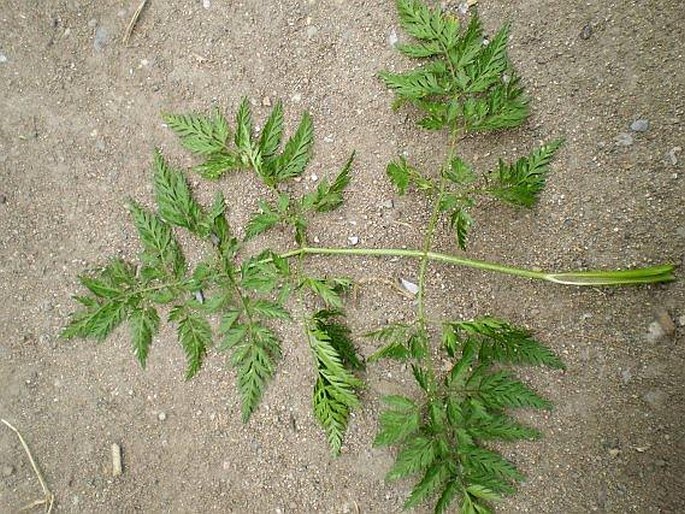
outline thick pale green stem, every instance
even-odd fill
[[[431,260],[461,266],[506,274],[526,278],[549,281],[560,284],[584,286],[619,285],[645,284],[671,281],[675,279],[674,275],[675,265],[664,265],[621,271],[578,271],[558,273],[550,273],[526,269],[436,252],[409,249],[389,248],[353,248],[303,247],[283,254],[282,257],[287,258],[303,255],[336,255],[401,257]]]

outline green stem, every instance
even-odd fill
[[[387,248],[341,248],[319,247],[304,247],[281,254],[284,259],[302,255],[329,255],[402,257],[431,260],[454,265],[501,273],[525,278],[541,280],[562,284],[586,286],[643,284],[671,281],[675,278],[673,274],[675,266],[669,264],[622,271],[576,271],[560,273],[550,273],[526,269],[436,252],[411,249]]]
[[[445,185],[444,178],[441,178],[438,195],[434,205],[432,213],[425,234],[423,244],[423,250],[419,270],[417,303],[418,307],[418,320],[425,329],[425,280],[429,260],[429,256],[432,243],[432,238],[439,218],[440,210],[440,206],[444,193],[444,189]]]

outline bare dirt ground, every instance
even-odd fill
[[[125,329],[102,344],[58,339],[79,290],[76,274],[113,254],[132,258],[139,250],[124,204],[127,195],[151,204],[151,150],[158,145],[175,165],[193,164],[161,120],[160,111],[204,111],[218,105],[232,117],[242,95],[249,95],[259,120],[269,111],[262,103],[282,98],[291,127],[304,109],[312,113],[317,135],[313,173],[321,177],[336,170],[354,148],[358,158],[346,208],[322,219],[312,230],[323,244],[345,246],[350,235],[366,246],[418,246],[426,216],[423,202],[394,198],[384,171],[388,161],[404,150],[415,162],[438,163],[444,138],[416,129],[407,113],[390,110],[391,96],[376,79],[378,70],[407,66],[388,41],[394,30],[402,38],[392,1],[360,0],[211,0],[149,1],[127,46],[121,40],[138,1],[2,0],[0,12],[0,414],[23,432],[56,498],[55,512],[87,512],[398,513],[412,483],[384,483],[393,452],[372,448],[381,394],[408,389],[409,375],[385,363],[368,370],[364,408],[355,413],[341,458],[332,459],[310,409],[311,381],[308,351],[295,326],[285,329],[285,357],[261,407],[246,427],[241,423],[233,376],[220,354],[211,352],[201,373],[187,384],[183,379],[184,357],[170,326],[155,340],[146,372],[135,363]],[[492,205],[478,209],[470,256],[548,270],[625,267],[663,262],[682,264],[685,251],[685,144],[685,11],[680,0],[567,1],[551,0],[481,0],[476,7],[489,30],[511,22],[511,55],[532,100],[532,118],[520,131],[464,141],[463,153],[482,167],[492,166],[498,156],[515,157],[556,136],[567,138],[539,206],[529,213]],[[527,326],[565,358],[567,372],[532,371],[526,375],[557,407],[529,419],[545,433],[543,441],[512,445],[504,451],[528,476],[517,494],[496,507],[501,513],[685,513],[684,351],[685,281],[651,287],[582,290],[432,265],[429,299],[434,316],[497,314]],[[0,512],[13,512],[41,495],[39,484],[15,435],[0,424]],[[413,312],[412,301],[382,287],[365,287],[348,309],[357,334]],[[313,259],[323,273],[341,270],[357,279],[416,278],[416,262],[369,260]],[[192,176],[204,201],[220,186],[229,198],[231,220],[240,227],[264,190],[244,173],[211,185]],[[110,444],[123,447],[124,473],[112,478]],[[632,122],[649,120],[645,131],[631,130]],[[438,249],[454,250],[446,233]],[[372,345],[359,337],[361,352],[370,354]]]

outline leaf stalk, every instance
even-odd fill
[[[675,266],[670,264],[666,264],[628,270],[606,270],[576,271],[553,273],[533,270],[437,252],[414,249],[388,248],[354,248],[314,247],[304,246],[280,255],[284,258],[288,258],[305,255],[378,256],[411,258],[430,260],[449,264],[525,278],[545,281],[559,284],[580,286],[629,285],[659,283],[673,281]]]

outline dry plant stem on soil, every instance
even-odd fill
[[[50,514],[52,511],[54,503],[54,496],[48,488],[38,467],[22,435],[14,426],[4,419],[0,419],[0,421],[16,434],[24,450],[28,457],[35,474],[39,480],[44,496],[44,498],[36,500],[33,502],[20,509],[20,511],[27,511],[44,504],[46,513]]]
[[[124,321],[129,324],[135,356],[143,367],[161,324],[159,309],[167,309],[187,359],[187,379],[197,374],[210,347],[226,353],[235,375],[243,419],[246,423],[259,404],[283,352],[276,325],[293,321],[290,311],[293,297],[307,310],[298,320],[311,353],[313,369],[312,408],[334,455],[339,454],[352,411],[360,406],[365,365],[387,358],[404,362],[420,389],[419,396],[391,395],[384,398],[375,445],[396,447],[396,461],[386,476],[390,481],[413,476],[417,481],[405,504],[408,509],[432,499],[439,514],[457,504],[461,514],[485,514],[505,495],[512,494],[523,477],[514,464],[492,449],[492,442],[539,438],[541,433],[510,416],[515,408],[550,409],[552,404],[514,376],[518,365],[563,369],[564,363],[528,330],[496,317],[481,316],[471,320],[430,318],[426,311],[426,279],[431,261],[566,285],[605,286],[658,283],[673,280],[674,266],[663,265],[631,270],[548,273],[433,251],[433,236],[446,225],[454,234],[455,245],[465,253],[479,198],[490,198],[522,209],[534,206],[543,189],[552,159],[563,142],[555,139],[513,162],[500,161],[495,169],[478,171],[456,153],[459,138],[519,127],[528,116],[527,99],[507,55],[508,27],[501,28],[486,44],[479,18],[474,14],[465,28],[456,18],[418,0],[396,0],[400,23],[413,41],[396,45],[400,52],[419,61],[419,66],[406,72],[380,72],[379,77],[396,95],[395,107],[409,106],[423,116],[417,124],[430,131],[446,130],[451,138],[440,168],[426,171],[401,156],[387,165],[386,172],[398,194],[425,194],[429,199],[431,212],[420,249],[310,247],[307,230],[311,216],[340,208],[352,176],[353,153],[335,177],[321,179],[315,188],[298,197],[287,183],[303,174],[313,153],[313,119],[305,112],[295,132],[285,140],[283,105],[276,104],[258,134],[247,97],[237,109],[234,129],[218,110],[210,114],[164,114],[165,122],[179,137],[183,145],[203,160],[194,170],[207,179],[218,179],[226,173],[250,170],[269,188],[238,239],[226,215],[227,204],[220,191],[209,209],[197,203],[184,172],[169,165],[159,151],[154,154],[155,210],[131,201],[129,209],[143,248],[137,265],[117,259],[80,277],[87,294],[75,297],[81,306],[62,333],[65,338],[82,337],[104,340]],[[419,260],[416,311],[414,321],[389,322],[367,335],[377,343],[377,351],[365,358],[358,353],[344,314],[345,296],[353,282],[332,272],[323,277],[309,271],[307,256],[406,257]],[[263,243],[258,254],[251,255],[244,244],[277,227],[286,228],[294,237],[296,249],[278,253]],[[213,251],[191,270],[175,233],[186,230]],[[216,344],[212,320],[220,321]]]

